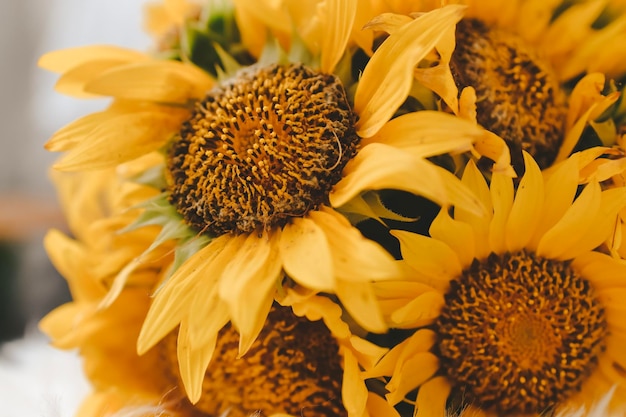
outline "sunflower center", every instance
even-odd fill
[[[594,297],[589,283],[574,271],[567,262],[548,260],[524,251],[500,255],[493,254],[484,261],[475,261],[457,280],[453,281],[437,326],[440,330],[439,348],[444,371],[469,400],[487,409],[493,409],[500,415],[512,415],[516,413],[539,413],[547,410],[580,389],[583,382],[597,364],[597,357],[604,350],[607,331],[604,310]]]
[[[263,417],[279,413],[297,416],[336,417],[346,416],[346,412],[342,404],[341,383],[343,373],[340,360],[338,344],[321,321],[312,322],[294,315],[290,308],[274,306],[270,312],[264,328],[248,352],[238,359],[239,334],[229,324],[220,332],[213,360],[206,371],[201,399],[194,406],[185,401],[182,407],[189,409],[193,415],[248,417],[259,411]],[[166,361],[173,372],[172,383],[182,388],[182,382],[178,373],[176,336],[173,332],[163,341],[161,349]]]
[[[519,171],[523,170],[522,150],[529,152],[542,168],[548,167],[555,159],[563,138],[564,122],[567,110],[564,94],[557,79],[548,63],[542,60],[526,42],[518,36],[497,28],[491,28],[476,19],[464,19],[458,24],[456,34],[456,46],[451,62],[451,66],[456,84],[460,89],[469,86],[475,87],[477,98],[477,119],[480,124],[503,138],[511,150],[513,166]]]
[[[340,81],[333,75],[318,73],[302,65],[273,65],[264,67],[253,67],[240,71],[235,77],[211,90],[203,101],[198,103],[189,120],[184,123],[179,135],[172,145],[168,157],[168,170],[170,174],[170,200],[189,225],[200,231],[220,235],[226,233],[246,233],[284,225],[290,217],[301,216],[327,202],[329,191],[339,181],[344,166],[355,154],[358,141],[354,128],[355,116],[351,109]]]

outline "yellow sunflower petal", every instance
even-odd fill
[[[164,0],[164,6],[168,14],[172,20],[175,24],[180,25],[184,23],[186,17],[193,11],[200,12],[200,2],[190,2],[186,0]]]
[[[402,27],[410,23],[414,20],[409,16],[402,14],[392,13],[388,12],[379,14],[363,25],[362,30],[380,31],[392,34]]]
[[[403,260],[416,270],[416,274],[423,275],[426,280],[419,280],[438,289],[447,289],[450,280],[460,275],[462,271],[462,266],[455,252],[448,246],[445,243],[417,234],[399,230],[394,230],[390,233],[400,240]]]
[[[272,28],[286,33],[290,33],[292,28],[291,26],[292,22],[282,1],[270,0],[238,0],[234,2],[239,13],[243,12],[252,16],[257,20],[264,23],[268,28]],[[242,26],[245,32],[246,26]]]
[[[443,205],[453,204],[462,205],[479,213],[482,212],[482,206],[472,193],[464,187],[453,174],[427,161],[415,157],[405,152],[390,146],[378,143],[373,143],[364,147],[346,167],[343,179],[336,184],[329,197],[332,205],[337,207],[347,203],[350,199],[367,190],[376,190],[388,188],[404,190],[427,198]]]
[[[368,393],[367,409],[371,416],[399,417],[401,416],[396,409],[387,401],[378,395],[371,392]]]
[[[147,32],[153,36],[159,38],[166,34],[172,27],[173,22],[171,17],[163,4],[153,3],[150,2],[145,4],[143,9],[144,19],[144,27]]]
[[[366,282],[358,282],[343,280],[339,279],[335,285],[335,293],[347,311],[357,324],[367,331],[377,333],[384,333],[389,329],[385,322],[376,297],[375,292],[371,284]]]
[[[436,93],[456,115],[460,115],[459,100],[459,92],[451,70],[450,62],[455,46],[455,26],[450,26],[445,31],[442,37],[436,46],[436,50],[439,56],[439,59],[436,65],[415,69],[414,76],[422,85]]]
[[[332,73],[336,65],[343,55],[351,33],[355,17],[357,6],[357,0],[330,0],[326,2],[326,20],[324,23],[324,29],[321,42],[321,71],[327,73]]]
[[[199,347],[211,344],[220,331],[230,320],[230,315],[228,306],[219,296],[217,285],[198,285],[195,290],[195,294],[189,308],[192,313],[188,315],[186,320],[189,334],[188,339],[191,346]]]
[[[180,327],[177,343],[177,354],[179,362],[179,369],[181,378],[186,392],[190,402],[194,404],[199,401],[203,391],[202,386],[204,379],[205,373],[215,349],[217,337],[209,344],[196,348],[192,347],[189,341],[189,336],[188,327],[183,320]]]
[[[355,96],[355,111],[360,117],[357,126],[358,134],[363,137],[369,137],[375,134],[383,124],[387,122],[406,98],[413,82],[413,69],[436,45],[444,34],[446,29],[455,24],[461,19],[465,8],[461,6],[446,6],[423,15],[408,24],[389,36],[372,57],[365,69],[358,85]]]
[[[616,363],[624,369],[626,369],[626,357],[623,353],[623,347],[626,346],[626,337],[618,335],[609,335],[607,338],[607,355],[611,357]],[[622,316],[626,308],[622,302]]]
[[[174,274],[156,294],[140,332],[137,343],[138,354],[143,354],[153,346],[178,325],[188,312],[190,304],[195,294],[195,288],[200,281],[206,285],[215,285],[213,280],[207,281],[205,276],[212,273],[211,262],[217,258],[223,263],[228,259],[219,259],[220,254],[224,258],[228,258],[224,250],[232,239],[229,235],[223,235],[213,240],[181,265]]]
[[[212,342],[220,330],[231,318],[231,312],[228,304],[220,294],[220,290],[227,278],[223,276],[224,271],[233,261],[245,241],[245,235],[238,235],[213,244],[212,252],[203,258],[204,263],[188,274],[192,275],[199,274],[195,279],[196,284],[193,288],[193,295],[191,301],[186,307],[188,313],[185,319],[188,330],[188,341],[194,349]],[[192,262],[193,257],[186,262]]]
[[[439,315],[441,309],[445,304],[444,298],[441,292],[437,291],[428,291],[416,297],[392,313],[390,317],[392,328],[414,328],[424,326],[433,322]]]
[[[459,112],[458,116],[467,120],[477,123],[477,107],[476,103],[477,99],[476,94],[476,90],[471,86],[463,88],[460,94],[459,101]]]
[[[251,55],[257,58],[261,56],[269,33],[268,28],[255,16],[256,12],[254,9],[250,10],[248,9],[249,5],[244,3],[254,4],[254,1],[234,1],[235,15],[237,26],[239,28],[242,44],[246,45]]]
[[[536,42],[546,31],[549,27],[554,15],[554,11],[558,5],[560,5],[562,0],[527,0],[519,3],[519,10],[517,15],[515,31],[521,35],[526,40],[530,43]]]
[[[626,64],[618,57],[626,56],[626,29],[622,18],[621,26],[618,30],[622,33],[616,33],[614,37],[609,31],[603,33],[603,39],[595,39],[596,45],[602,46],[594,51],[593,58],[587,64],[587,72],[601,72],[606,74],[613,79],[617,79],[623,75],[626,71]],[[617,27],[612,28],[617,30]]]
[[[84,85],[84,91],[94,94],[132,100],[147,100],[156,102],[179,103],[185,104],[191,99],[203,98],[214,82],[205,72],[189,64],[175,61],[148,61],[119,66],[108,70],[93,78]]]
[[[595,183],[588,184],[581,194],[564,214],[558,223],[556,224],[543,235],[537,247],[537,254],[551,259],[570,259],[568,250],[585,235],[589,228],[595,226],[592,222],[596,217],[600,207],[601,192],[599,184]]]
[[[395,370],[393,377],[385,387],[390,391],[386,396],[387,400],[394,405],[402,401],[409,392],[420,386],[432,377],[439,370],[439,359],[434,353],[428,352],[421,352],[414,355],[404,363],[400,369]]]
[[[626,288],[610,288],[612,289],[602,290],[597,292],[597,299],[601,302],[603,307],[606,309],[607,319],[608,322],[619,322],[624,317],[624,313],[626,313],[626,304],[623,303],[626,296]],[[626,325],[620,325],[619,328],[626,330]]]
[[[579,169],[578,162],[578,154],[575,154],[557,167],[545,182],[545,202],[538,227],[532,242],[528,244],[530,248],[536,249],[539,241],[546,231],[558,222],[574,200],[578,186],[578,173]]]
[[[77,47],[58,50],[44,54],[38,61],[38,65],[47,70],[59,73],[65,73],[71,69],[92,61],[102,60],[107,61],[114,61],[122,63],[144,60],[149,59],[148,55],[134,50],[115,46],[103,45],[96,45],[94,46]]]
[[[429,231],[430,236],[445,243],[456,252],[460,263],[463,269],[467,268],[476,257],[475,246],[475,237],[473,229],[470,225],[452,218],[447,210],[441,210],[431,224]]]
[[[141,265],[143,261],[141,257],[137,257],[132,260],[123,267],[115,277],[109,290],[106,295],[99,304],[99,309],[104,309],[108,307],[116,300],[123,290],[127,283],[132,273]]]
[[[568,256],[574,257],[593,249],[607,240],[612,235],[618,222],[617,213],[624,207],[626,207],[626,189],[622,188],[615,188],[607,190],[602,193],[601,204],[596,216],[591,222],[594,226],[587,229],[586,233],[581,236],[579,240],[574,240],[568,251]]]
[[[482,20],[486,23],[492,24],[500,26],[504,26],[518,16],[517,7],[519,1],[503,0],[490,0],[489,2],[479,1],[471,1],[468,10],[467,15],[471,17],[480,16]]]
[[[343,367],[344,369],[342,383],[342,394],[343,404],[349,416],[364,416],[368,395],[368,390],[363,380],[358,362],[355,355],[348,349],[342,347],[341,351],[343,358]]]
[[[396,267],[397,263],[389,253],[378,244],[366,238],[342,216],[335,211],[326,207],[322,207],[317,211],[310,212],[309,216],[324,233],[329,244],[330,253],[333,261],[334,273],[337,278],[358,283],[395,278],[400,273]]]
[[[505,228],[514,199],[514,191],[512,179],[506,175],[494,173],[490,187],[492,204],[493,204],[494,214],[490,224],[489,239],[490,249],[496,253],[501,253],[506,252],[506,243]]]
[[[606,392],[613,387],[624,387],[626,384],[626,372],[618,366],[617,366],[613,359],[606,356],[604,356],[599,359],[598,367],[604,377],[603,384],[595,389],[596,393],[595,398],[601,398],[601,396],[606,395]],[[622,330],[626,330],[621,322],[619,325]],[[612,323],[608,324],[612,326]],[[623,409],[623,402],[622,407]]]
[[[46,149],[53,152],[69,150],[81,141],[82,138],[86,136],[100,125],[107,122],[113,117],[117,116],[117,112],[103,111],[90,114],[81,118],[65,126],[56,132],[45,145]]]
[[[565,138],[559,149],[555,162],[559,162],[562,161],[568,157],[578,142],[588,122],[599,116],[611,106],[616,103],[620,96],[620,92],[614,92],[604,97],[599,101],[591,105],[587,110],[576,122],[566,134]]]
[[[516,252],[527,246],[534,234],[538,225],[542,218],[544,209],[544,181],[539,167],[532,157],[527,153],[523,151],[523,156],[525,164],[525,173],[519,184],[511,210],[506,224],[505,233],[505,242],[506,246],[510,252]]]
[[[386,123],[373,137],[362,140],[363,146],[372,143],[381,143],[406,150],[419,158],[426,158],[451,152],[458,153],[469,151],[476,140],[487,133],[484,129],[473,123],[443,112],[433,111],[421,111],[404,114]]]
[[[83,306],[77,303],[67,303],[56,308],[49,313],[39,322],[38,326],[41,331],[52,339],[52,345],[60,349],[71,349],[76,347],[78,337],[82,329],[79,322],[77,322],[76,317],[80,317],[87,320],[91,315],[95,313],[95,308],[90,311]]]
[[[620,39],[623,45],[624,39],[624,33],[626,30],[626,18],[622,17],[612,22],[600,30],[595,31],[586,41],[573,50],[571,55],[561,70],[561,76],[564,80],[572,78],[584,72],[607,72],[607,67],[612,67],[617,60],[615,57],[609,57],[608,62],[602,59],[602,54],[597,51],[602,51],[606,48],[608,43],[615,39]],[[618,52],[611,48],[611,52],[618,53]],[[621,74],[608,74],[612,76]]]
[[[236,252],[224,270],[221,276],[219,290],[220,296],[228,305],[232,321],[240,334],[239,354],[242,355],[246,352],[257,337],[265,322],[273,301],[273,294],[281,274],[282,268],[281,258],[277,255],[280,236],[277,232],[259,236],[255,233],[250,234]]]
[[[468,187],[485,207],[485,212],[478,216],[474,211],[468,210],[462,206],[456,206],[454,210],[455,219],[471,226],[474,231],[474,252],[477,259],[485,259],[491,251],[489,244],[489,228],[493,213],[490,190],[483,175],[471,159],[466,166],[462,178],[462,183]]]
[[[109,70],[125,63],[115,60],[97,60],[84,63],[67,71],[60,76],[55,85],[55,90],[62,94],[78,98],[102,98],[104,95],[92,92],[88,92],[85,87],[91,81]]]
[[[375,378],[387,375],[393,375],[395,369],[405,362],[406,359],[411,357],[416,354],[428,351],[436,342],[437,335],[432,329],[418,329],[412,336],[397,344],[372,368],[363,373],[366,378]]]
[[[574,87],[569,97],[568,104],[568,111],[566,125],[568,131],[575,123],[585,112],[592,104],[602,99],[602,92],[605,86],[606,76],[600,73],[592,73],[584,76]]]
[[[371,31],[363,30],[368,21],[375,13],[373,10],[373,5],[369,2],[358,1],[357,4],[355,19],[352,29],[351,40],[357,45],[370,57],[373,53],[372,49],[373,47],[374,35]]]
[[[360,365],[365,369],[370,369],[390,350],[380,346],[358,336],[351,335],[349,339],[353,352],[357,357]]]
[[[335,281],[334,268],[330,246],[324,231],[314,220],[307,218],[295,218],[284,227],[280,239],[279,250],[285,272],[297,282],[308,288],[323,291],[333,290]]]
[[[567,9],[556,18],[551,24],[547,31],[543,36],[542,42],[544,54],[559,67],[563,66],[569,60],[572,53],[576,48],[585,43],[585,39],[589,36],[593,22],[597,19],[604,6],[603,1],[597,2],[578,2]],[[567,79],[566,74],[559,71],[561,80]]]
[[[606,254],[598,252],[588,252],[578,256],[572,261],[572,265],[585,279],[589,280],[595,289],[600,291],[608,288],[609,292],[612,288],[626,288],[626,265],[612,258]]]
[[[416,401],[416,411],[414,415],[416,417],[445,417],[447,413],[446,401],[451,391],[452,387],[446,378],[442,376],[437,376],[422,384],[419,390]]]
[[[104,284],[93,279],[87,274],[88,270],[85,260],[85,250],[81,244],[65,235],[57,229],[52,229],[46,233],[43,243],[50,260],[56,269],[60,273],[65,277],[72,295],[75,300],[97,300],[105,294],[106,290]]]
[[[162,146],[179,129],[181,121],[179,117],[153,111],[151,112],[141,112],[117,116],[106,124],[95,129],[59,161],[54,165],[54,169],[63,170],[99,169],[116,165],[131,160],[155,150]]]

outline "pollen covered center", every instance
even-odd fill
[[[465,19],[458,23],[456,34],[456,46],[451,62],[451,67],[457,87],[462,88],[472,86],[476,90],[477,120],[481,125],[502,137],[511,149],[513,166],[519,171],[523,170],[522,149],[532,155],[542,169],[548,167],[555,159],[564,135],[564,123],[567,111],[565,95],[549,63],[539,57],[532,48],[522,38],[502,29],[492,28],[475,19]]]
[[[179,404],[194,416],[227,416],[232,417],[269,416],[276,414],[299,416],[334,417],[345,417],[347,413],[342,403],[341,384],[343,373],[338,343],[321,321],[312,322],[305,318],[295,316],[290,308],[276,305],[270,311],[265,326],[249,351],[238,358],[239,334],[230,324],[223,328],[218,336],[214,357],[206,372],[202,387],[202,395],[199,401],[193,405],[185,399]],[[170,372],[169,378],[178,388],[171,393],[173,397],[184,397],[184,392],[177,359],[177,337],[173,332],[160,344],[160,352]]]
[[[530,414],[546,411],[579,390],[583,382],[597,364],[597,357],[604,350],[607,327],[603,308],[595,298],[588,282],[574,271],[567,262],[548,260],[524,251],[499,255],[493,254],[485,261],[475,261],[458,279],[453,281],[437,325],[441,332],[438,346],[444,371],[466,398],[486,409],[494,409],[499,415]]]
[[[302,65],[250,66],[210,91],[204,100],[198,103],[169,150],[168,161],[170,200],[189,225],[200,231],[220,235],[226,233],[246,233],[284,225],[290,217],[301,216],[327,202],[329,191],[339,181],[344,165],[355,155],[358,142],[354,127],[356,118],[349,105],[342,84],[334,75],[318,73]]]

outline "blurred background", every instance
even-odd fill
[[[21,349],[16,349],[16,343],[28,336],[37,335],[36,324],[42,316],[56,306],[68,300],[69,296],[65,283],[50,264],[42,246],[42,240],[46,230],[52,227],[64,228],[64,222],[47,174],[49,167],[57,156],[42,149],[44,144],[54,131],[78,117],[104,107],[107,102],[78,100],[58,95],[53,88],[57,76],[37,68],[36,61],[41,54],[56,49],[93,44],[112,44],[146,50],[150,48],[150,41],[142,28],[142,6],[147,0],[4,0],[0,2],[0,358],[0,387],[4,389],[8,386],[17,392],[19,388],[18,376],[25,374],[18,365]],[[19,409],[7,409],[5,402],[0,401],[0,417],[26,416]],[[55,414],[41,412],[36,415],[50,416]],[[42,347],[39,356],[49,354]],[[30,402],[25,396],[22,401]]]
[[[142,5],[146,0],[10,0],[0,2],[0,32],[1,47],[0,87],[0,253],[0,340],[21,336],[22,331],[60,301],[58,297],[66,297],[63,281],[53,272],[42,249],[41,241],[46,229],[64,226],[47,173],[56,156],[44,150],[43,145],[55,130],[80,116],[104,107],[107,102],[78,100],[59,95],[53,89],[57,75],[39,69],[36,65],[39,56],[48,51],[62,48],[99,43],[107,43],[132,47],[144,50],[149,48],[149,40],[142,30]]]

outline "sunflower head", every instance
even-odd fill
[[[473,163],[469,163],[462,178],[490,208],[490,215],[478,217],[457,206],[452,213],[443,209],[431,225],[428,237],[404,231],[391,232],[399,239],[404,263],[414,271],[413,278],[404,284],[416,294],[404,302],[391,284],[380,283],[380,294],[392,301],[396,309],[389,314],[405,328],[415,325],[416,332],[394,347],[369,375],[391,377],[386,386],[389,400],[394,404],[415,399],[417,410],[435,410],[428,397],[438,391],[438,407],[450,406],[462,415],[474,412],[489,416],[537,416],[590,406],[604,397],[614,385],[623,393],[623,360],[617,347],[625,337],[618,322],[620,307],[616,308],[615,298],[624,282],[625,264],[597,250],[613,231],[618,212],[626,201],[626,189],[602,190],[597,182],[589,184],[578,194],[578,183],[583,154],[575,154],[553,172],[542,174],[530,155],[525,154],[525,174],[515,190],[512,180],[495,173],[489,186]],[[624,409],[623,397],[615,396],[610,406],[614,410]]]
[[[519,36],[504,29],[490,27],[478,19],[467,18],[462,20],[457,28],[455,39],[456,45],[451,61],[451,65],[456,85],[461,89],[471,86],[476,90],[477,121],[506,140],[511,150],[514,164],[519,172],[523,166],[522,149],[534,156],[541,167],[548,167],[554,161],[563,137],[565,118],[567,111],[564,92],[550,64],[540,57],[532,46]]]
[[[453,280],[445,297],[445,304],[435,325],[439,332],[438,348],[442,367],[450,379],[456,381],[468,402],[494,409],[500,414],[526,414],[551,409],[581,389],[583,383],[597,366],[599,356],[606,348],[608,329],[604,310],[589,282],[571,267],[570,263],[542,258],[531,252],[521,251],[499,255],[493,254],[481,261],[475,260],[458,279]]]
[[[192,406],[179,392],[173,394],[182,399],[183,407],[210,415],[249,416],[259,409],[269,415],[280,413],[296,415],[302,410],[310,409],[318,416],[344,416],[346,412],[341,400],[341,389],[342,371],[339,344],[322,321],[313,321],[294,315],[291,308],[275,305],[268,315],[264,329],[255,343],[244,357],[238,357],[238,332],[229,324],[221,330],[217,340],[216,350],[219,360],[215,361],[207,368],[202,386],[203,395],[199,401]],[[177,356],[177,335],[173,332],[163,340],[157,348],[164,360],[164,371],[168,373],[172,386],[182,386],[183,382],[181,378]]]
[[[353,127],[356,119],[340,81],[333,74],[321,74],[302,65],[275,65],[244,68],[227,82],[211,90],[203,100],[197,103],[190,119],[183,124],[180,135],[171,146],[168,155],[168,172],[171,179],[170,200],[190,225],[198,230],[218,235],[225,233],[248,233],[283,226],[291,217],[302,216],[328,202],[328,193],[340,179],[345,163],[355,155],[359,139]]]

